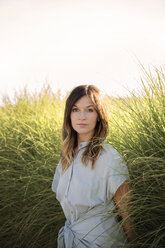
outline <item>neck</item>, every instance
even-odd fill
[[[90,140],[92,137],[92,135],[88,136],[84,136],[80,135],[82,136],[79,135],[77,141],[78,147],[81,142],[86,142],[90,141]]]
[[[88,139],[81,139],[83,140],[78,140],[77,144],[79,147],[80,143],[84,142],[88,142],[90,140]]]

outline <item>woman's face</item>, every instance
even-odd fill
[[[85,96],[83,96],[73,105],[70,116],[71,120],[71,124],[73,129],[77,132],[78,136],[78,143],[85,141],[88,141],[94,134],[94,130],[98,119],[98,115],[90,98],[91,97]]]

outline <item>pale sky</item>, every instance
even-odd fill
[[[63,93],[80,84],[94,84],[104,92],[110,95],[124,95],[128,93],[123,87],[133,90],[139,89],[138,83],[141,73],[138,60],[146,67],[165,67],[165,0],[47,0],[0,0],[0,96],[7,94],[12,97],[15,90],[18,92],[26,86],[29,92],[40,91],[45,83],[49,83],[55,93],[59,88]]]

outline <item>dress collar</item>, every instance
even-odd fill
[[[83,148],[89,144],[89,141],[83,141],[85,142],[80,142],[79,147],[78,145],[78,150],[82,148]]]

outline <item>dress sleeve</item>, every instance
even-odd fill
[[[57,188],[59,181],[61,173],[61,163],[60,160],[56,168],[53,180],[52,185],[52,191],[56,193],[57,193]]]
[[[112,198],[115,194],[117,190],[121,185],[123,182],[129,179],[129,175],[127,166],[125,162],[119,153],[115,150],[115,151],[113,155],[113,159],[111,160],[111,164],[108,175],[108,187],[107,194],[108,192],[107,198]]]

